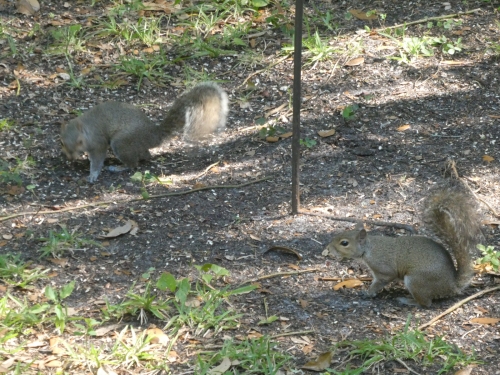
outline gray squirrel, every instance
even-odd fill
[[[95,106],[78,117],[61,126],[61,139],[63,151],[70,160],[78,159],[82,153],[87,152],[90,162],[90,174],[88,178],[89,183],[95,182],[99,175],[104,163],[108,147],[111,146],[114,154],[126,167],[135,168],[140,160],[148,160],[151,156],[149,149],[159,146],[165,140],[172,136],[173,132],[183,129],[184,137],[189,140],[201,140],[212,134],[224,129],[228,110],[228,96],[216,83],[207,82],[199,84],[176,100],[167,112],[164,121],[159,125],[155,124],[138,108],[130,104],[113,101],[108,101]]]
[[[402,280],[414,299],[402,299],[408,304],[417,304],[424,307],[429,307],[434,299],[450,297],[460,293],[469,284],[473,274],[470,251],[474,251],[481,237],[480,223],[472,197],[457,185],[437,189],[427,197],[424,203],[424,221],[452,251],[456,259],[457,269],[450,254],[443,245],[425,236],[408,236],[394,237],[370,235],[362,228],[346,231],[335,236],[326,248],[330,255],[339,255],[344,258],[360,259],[368,266],[373,275],[373,280],[367,292],[372,298],[389,283],[397,279]]]

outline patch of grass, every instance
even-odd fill
[[[38,327],[43,324],[53,324],[57,331],[62,334],[64,332],[67,322],[73,319],[82,319],[77,317],[69,318],[68,310],[63,301],[71,294],[75,285],[74,281],[58,289],[54,289],[50,285],[45,288],[45,295],[48,301],[40,304],[30,305],[27,301],[23,301],[9,294],[0,299],[0,327],[6,330],[7,334],[0,337],[0,342],[4,342],[12,338],[16,337],[21,333],[26,335],[32,333],[32,329]]]
[[[348,364],[344,370],[339,370],[339,368],[331,369],[323,374],[331,374],[339,375],[350,374],[360,374],[367,371],[378,363],[382,362],[397,361],[412,361],[424,367],[433,366],[439,367],[437,374],[447,373],[456,366],[462,367],[477,362],[474,355],[469,355],[464,353],[457,347],[444,341],[441,337],[427,338],[422,331],[414,331],[409,329],[409,320],[408,318],[405,328],[400,332],[391,337],[379,340],[367,340],[345,341],[336,345],[336,349],[340,349],[347,350]],[[345,363],[340,366],[344,367]]]
[[[156,83],[160,84],[165,81],[165,79],[169,77],[164,71],[164,67],[169,63],[166,58],[162,53],[154,55],[142,55],[140,59],[133,57],[124,57],[116,68],[130,75],[138,77],[137,90],[139,91],[144,78],[146,78],[152,83]]]
[[[291,356],[276,349],[277,344],[272,342],[269,337],[265,336],[256,339],[248,339],[240,342],[233,340],[225,340],[221,350],[214,353],[202,353],[197,360],[195,373],[199,375],[212,374],[216,372],[215,370],[224,368],[226,372],[222,373],[241,374],[252,374],[273,375],[281,373],[283,367],[291,360]]]
[[[319,62],[331,59],[333,55],[338,52],[337,48],[333,47],[328,41],[321,38],[317,30],[316,30],[314,34],[308,37],[303,40],[303,45],[306,50],[303,54],[308,60],[306,64],[307,65],[313,64]],[[290,53],[294,51],[294,46],[283,46],[283,52]]]
[[[82,26],[80,24],[72,25],[54,29],[51,31],[51,35],[53,42],[47,49],[47,53],[53,55],[63,55],[70,54],[73,52],[80,52],[85,50],[85,40],[83,34]]]
[[[61,232],[49,231],[49,236],[46,238],[41,238],[38,240],[46,244],[40,248],[41,257],[46,257],[51,255],[55,258],[60,258],[68,252],[72,253],[76,251],[86,250],[89,246],[102,247],[102,245],[95,241],[83,238],[76,232],[77,228],[75,228],[71,233],[65,226],[61,226]]]
[[[306,148],[310,148],[314,147],[317,143],[316,140],[305,137],[307,138],[301,139],[300,140],[300,145],[306,147]]]
[[[0,119],[0,132],[5,131],[7,131],[13,128],[15,124],[15,121],[11,119],[5,118],[4,119]]]
[[[2,254],[0,257],[0,279],[7,284],[23,288],[36,281],[47,277],[46,275],[49,270],[42,270],[41,267],[30,269],[28,264],[25,263],[20,260],[20,255],[8,254]]]

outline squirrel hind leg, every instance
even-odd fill
[[[404,283],[407,288],[414,299],[410,299],[404,298],[405,301],[401,300],[400,301],[409,305],[413,304],[413,305],[417,304],[423,307],[430,307],[432,303],[432,298],[429,286],[424,283],[419,282],[420,279],[417,277],[413,278],[407,275],[404,278]]]
[[[111,147],[115,156],[128,168],[136,168],[141,158],[145,157],[146,153],[150,155],[148,149],[142,149],[135,144],[135,147],[131,147],[129,140],[115,139],[111,141]]]

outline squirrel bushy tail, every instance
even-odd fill
[[[191,90],[187,92],[177,99],[168,111],[164,120],[160,126],[167,137],[171,132],[182,129],[185,140],[201,140],[212,134],[219,132],[225,127],[226,119],[228,112],[228,98],[226,93],[216,84],[212,82],[205,82],[197,85]]]
[[[480,221],[475,208],[476,206],[470,193],[458,182],[454,182],[446,187],[441,186],[430,194],[424,202],[423,220],[436,234],[453,251],[457,264],[457,269],[456,278],[457,288],[462,289],[468,285],[473,275],[470,252],[473,252],[481,236],[480,225]]]

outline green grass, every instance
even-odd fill
[[[432,367],[436,374],[446,373],[458,366],[462,367],[478,362],[473,354],[466,354],[454,345],[448,343],[441,337],[428,338],[423,332],[409,329],[409,318],[404,329],[392,336],[376,340],[366,340],[344,341],[336,345],[334,351],[342,350],[342,357],[348,360],[336,368],[328,370],[322,374],[348,375],[368,372],[378,363],[394,361],[403,362],[410,367],[414,364],[427,368]]]
[[[45,244],[40,249],[41,257],[46,257],[50,255],[55,258],[59,258],[68,254],[68,253],[72,254],[76,251],[82,251],[89,247],[101,247],[101,244],[95,241],[84,238],[80,234],[76,232],[76,229],[70,232],[66,227],[61,227],[60,232],[53,231],[49,231],[49,236],[45,238],[40,238],[39,241]]]
[[[7,284],[21,288],[25,288],[29,285],[37,281],[47,277],[48,270],[44,270],[40,267],[31,268],[29,264],[22,262],[19,254],[2,254],[0,257],[0,280]]]

